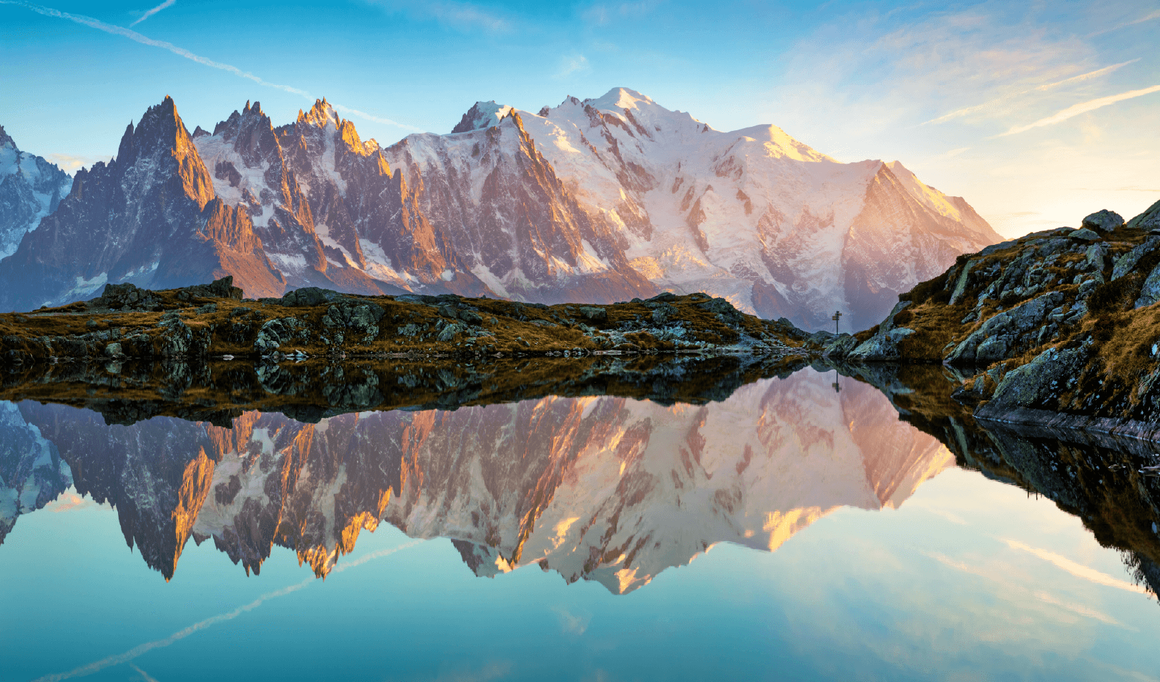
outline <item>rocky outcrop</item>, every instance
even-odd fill
[[[903,301],[874,332],[865,334],[860,345],[843,356],[852,362],[941,362],[963,376],[958,398],[978,405],[976,416],[983,418],[1110,431],[1151,438],[1160,434],[1153,424],[1160,423],[1160,315],[1160,237],[1138,226],[1146,221],[1139,217],[1126,224],[1119,215],[1107,210],[1087,216],[1081,229],[1062,228],[1034,234],[960,257],[951,269],[900,297]]]

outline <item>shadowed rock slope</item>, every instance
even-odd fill
[[[904,294],[890,316],[871,332],[827,339],[827,354],[853,362],[942,363],[958,372],[962,382],[956,398],[977,405],[977,417],[1019,423],[1034,423],[1118,433],[1154,439],[1160,436],[1160,243],[1160,202],[1126,224],[1117,214],[1104,210],[1086,217],[1080,229],[1062,228],[1033,234],[962,257],[943,274]]]

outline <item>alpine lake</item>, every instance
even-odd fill
[[[708,357],[542,358],[469,366],[431,362],[214,364],[177,377],[156,366],[117,366],[113,374],[41,366],[3,380],[0,408],[0,681],[119,680],[403,680],[477,682],[501,680],[1160,680],[1160,489],[1154,443],[983,422],[949,397],[955,383],[942,367],[852,367],[723,355]]]

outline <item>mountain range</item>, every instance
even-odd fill
[[[126,129],[115,159],[78,172],[68,194],[0,265],[0,310],[24,310],[92,297],[107,283],[128,282],[151,288],[183,286],[232,275],[249,297],[276,296],[293,287],[316,286],[366,294],[452,293],[540,302],[611,302],[668,291],[709,293],[766,318],[785,317],[805,328],[827,327],[832,311],[841,310],[856,329],[882,320],[900,293],[945,270],[960,253],[974,251],[1001,239],[965,201],[928,187],[899,162],[840,163],[769,125],[723,132],[620,87],[595,100],[566,99],[560,106],[532,113],[493,103],[475,103],[450,134],[415,134],[387,147],[363,139],[324,99],[289,124],[276,127],[255,101],[209,130],[188,131],[170,97]]]

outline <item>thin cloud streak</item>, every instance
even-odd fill
[[[130,667],[132,667],[138,674],[142,676],[144,682],[158,682],[158,680],[147,673],[135,664],[130,663]]]
[[[963,108],[925,122],[920,125],[939,124],[974,113],[985,110],[1019,97],[1037,92],[1042,92],[1060,86],[1072,83],[1085,81],[1111,73],[1127,65],[1140,61],[1140,58],[1131,60],[1072,77],[1059,81],[1038,86],[1015,94],[994,99],[979,105]]]
[[[316,582],[317,578],[311,577],[301,582],[261,596],[249,603],[226,613],[207,618],[172,634],[166,638],[142,644],[121,654],[108,657],[64,673],[53,674],[38,678],[33,682],[59,682],[63,680],[92,674],[111,666],[127,663],[154,649],[167,647],[199,631],[220,623],[229,621],[262,605],[264,602],[296,592]],[[331,573],[338,573],[381,557],[421,544],[424,540],[417,540],[396,547],[371,553],[357,560],[336,568]]]
[[[1074,576],[1096,584],[1142,594],[1148,594],[1147,590],[1140,586],[1113,577],[1060,555],[1043,549],[1032,547],[1016,540],[1004,538],[999,539],[1013,549],[1024,551],[1048,562]]]
[[[1116,26],[1093,33],[1088,35],[1089,38],[1094,37],[1118,30],[1150,21],[1160,19],[1160,10],[1157,10],[1139,19],[1121,24]]]
[[[317,99],[307,91],[290,86],[271,82],[231,65],[215,61],[201,56],[168,42],[152,39],[130,29],[106,23],[90,17],[72,14],[54,9],[15,0],[0,0],[0,5],[10,5],[22,7],[42,15],[66,20],[108,33],[124,37],[144,45],[160,48],[191,61],[247,79],[259,85],[279,90],[302,97],[311,101]],[[344,111],[364,119],[384,124],[396,126],[414,132],[422,132],[420,129],[336,104],[332,104],[336,110]]]
[[[1138,631],[1133,628],[1104,613],[1081,604],[1066,601],[1042,590],[1030,590],[1023,586],[1003,580],[992,573],[937,552],[930,552],[922,551],[920,553],[945,565],[970,575],[986,579],[1002,586],[1014,593],[1032,597],[1042,602],[1065,610],[1077,615],[1095,620],[1127,630]]]
[[[1032,129],[1056,124],[1067,120],[1076,116],[1126,100],[1144,96],[1156,92],[1160,92],[1160,84],[1150,87],[1096,99],[1074,105],[1052,116],[1044,118],[1027,125],[1013,128],[995,137],[1003,137],[1024,132]]]
[[[129,25],[130,27],[135,26],[140,23],[151,17],[162,10],[172,6],[176,3],[176,0],[166,0],[163,3],[147,11],[140,17]]]

